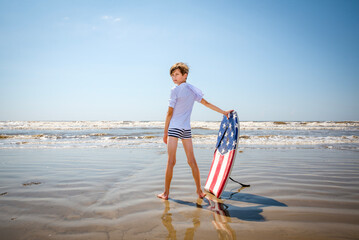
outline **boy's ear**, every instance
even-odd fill
[[[186,78],[187,80],[188,74],[189,73],[185,73],[184,75]]]

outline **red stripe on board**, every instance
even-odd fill
[[[232,165],[233,161],[234,151],[236,150],[233,150],[229,152],[228,160],[227,163],[225,171],[222,180],[221,178],[221,183],[219,188],[218,191],[218,197],[222,195],[221,194],[224,189],[225,184],[228,179],[229,175],[229,171]]]
[[[217,168],[215,169],[215,173],[213,179],[213,180],[210,187],[211,192],[213,192],[214,188],[216,184],[217,180],[221,167],[224,157],[224,155],[220,155],[220,157],[218,161]]]
[[[214,154],[214,161],[213,159],[212,163],[208,176],[205,186],[207,186],[207,184],[210,180],[210,174],[212,170],[213,166],[215,162],[215,156],[216,158],[217,149]]]

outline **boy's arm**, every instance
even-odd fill
[[[163,140],[165,144],[167,144],[168,132],[169,124],[171,119],[173,115],[173,109],[174,108],[170,107],[169,106],[166,118],[165,125]]]
[[[201,103],[207,107],[215,111],[224,115],[226,115],[227,118],[229,118],[229,113],[235,110],[224,111],[216,106],[210,103],[203,98],[202,98],[201,102],[199,103]]]

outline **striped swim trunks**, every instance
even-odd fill
[[[168,136],[170,136],[175,137],[181,139],[187,139],[191,138],[191,129],[186,130],[184,129],[173,128],[169,128],[168,132]]]

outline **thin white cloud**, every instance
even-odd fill
[[[105,16],[100,17],[104,20],[109,20],[113,18],[110,16],[105,15]]]
[[[121,21],[121,18],[111,16],[105,15],[100,18],[106,21],[114,22],[118,22]]]

